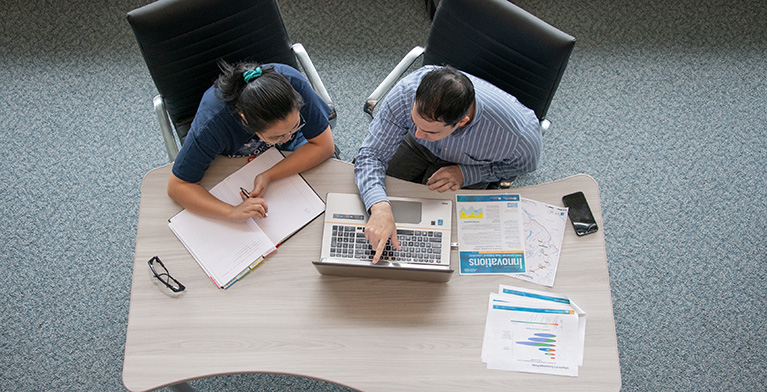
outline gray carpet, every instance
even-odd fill
[[[546,135],[543,160],[539,171],[519,178],[516,186],[542,183],[578,173],[591,174],[600,185],[608,259],[624,391],[750,391],[767,389],[767,328],[765,284],[767,187],[764,168],[767,158],[767,2],[756,0],[707,0],[608,2],[592,0],[523,0],[517,4],[579,39],[549,114],[554,126]],[[106,2],[5,0],[0,28],[0,77],[3,93],[0,108],[0,204],[5,217],[0,223],[0,391],[122,391],[121,376],[140,185],[144,173],[167,162],[150,105],[155,90],[123,14],[149,1],[117,0]],[[430,22],[422,0],[322,1],[280,0],[291,37],[306,46],[337,105],[339,117],[334,133],[345,160],[350,160],[365,135],[368,122],[361,109],[364,98],[412,46],[424,43]],[[303,378],[273,375],[236,375],[192,382],[199,390],[343,390],[336,385]]]

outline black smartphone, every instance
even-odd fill
[[[565,207],[568,207],[568,215],[578,236],[582,236],[588,234],[596,232],[598,228],[597,224],[584,195],[582,192],[577,192],[561,197]]]

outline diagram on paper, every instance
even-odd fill
[[[467,208],[461,208],[459,215],[459,219],[484,219],[483,209],[481,208],[476,209],[470,206]]]
[[[526,269],[525,273],[513,274],[511,276],[524,280],[551,287],[553,286],[560,254],[567,218],[567,208],[554,206],[528,199],[522,198],[521,202],[524,236]]]
[[[511,324],[509,347],[513,353],[512,355],[522,362],[535,366],[534,364],[548,364],[555,365],[559,364],[560,354],[560,337],[557,332],[563,328],[557,323],[530,323],[513,320]]]
[[[573,376],[577,376],[578,366],[582,364],[582,350],[585,334],[585,313],[576,313],[576,307],[573,303],[558,302],[563,299],[570,301],[566,298],[541,296],[533,291],[516,289],[512,292],[521,294],[491,294],[490,298],[481,358],[490,369],[507,370]],[[508,292],[502,287],[503,293]]]
[[[552,361],[556,359],[557,355],[557,335],[549,333],[533,333],[532,336],[526,337],[528,339],[516,341],[515,344],[533,352],[527,354],[525,355],[531,358],[536,358],[539,360],[544,360]]]

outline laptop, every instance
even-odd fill
[[[328,193],[327,198],[320,260],[312,262],[320,274],[330,275],[441,282],[446,282],[451,278],[453,271],[450,266],[450,248],[453,206],[451,200],[447,200],[401,197],[388,197],[391,203],[397,229],[398,241],[402,249],[397,251],[389,242],[378,263],[372,264],[374,252],[365,237],[364,227],[369,217],[359,194]]]

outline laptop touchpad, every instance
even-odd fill
[[[395,222],[400,223],[404,223],[417,224],[421,222],[422,218],[422,203],[420,202],[390,200],[392,207]]]

